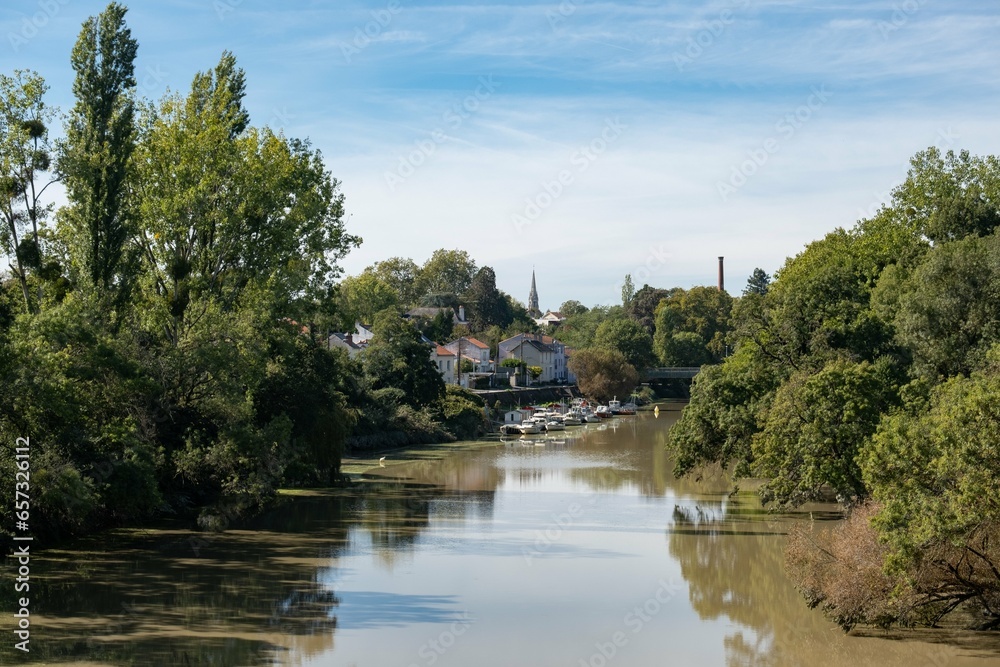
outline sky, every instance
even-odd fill
[[[213,68],[224,50],[232,50],[248,79],[246,104],[253,122],[313,142],[346,195],[347,229],[365,241],[341,263],[348,275],[394,255],[423,262],[438,248],[467,250],[480,266],[494,267],[499,288],[526,303],[533,268],[543,311],[572,298],[587,305],[620,303],[623,278],[658,287],[715,285],[718,257],[725,256],[727,290],[738,295],[755,266],[772,273],[812,241],[874,213],[906,175],[910,156],[931,146],[1000,155],[999,5],[991,0],[887,0],[871,1],[727,0],[708,2],[503,1],[476,3],[393,0],[270,3],[256,0],[163,0],[132,4],[126,20],[139,44],[137,76],[140,95],[156,101],[169,91],[186,92],[195,73]],[[52,86],[47,101],[65,111],[72,107],[70,53],[82,22],[107,4],[82,0],[5,0],[0,11],[0,72],[33,68]]]

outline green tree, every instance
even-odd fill
[[[110,298],[110,306],[120,308],[128,297],[135,274],[135,252],[129,241],[134,232],[135,203],[132,182],[132,159],[136,144],[134,63],[138,47],[125,23],[126,7],[112,2],[98,17],[91,17],[84,24],[70,57],[76,76],[73,86],[76,103],[70,113],[66,130],[66,139],[59,161],[59,171],[65,184],[70,205],[63,213],[77,268],[88,283]]]
[[[560,307],[559,312],[566,318],[587,312],[588,308],[578,301],[574,300],[566,300]]]
[[[448,293],[456,295],[463,294],[468,290],[476,273],[477,268],[475,262],[465,250],[453,250],[439,249],[434,252],[421,268],[416,279],[416,291],[420,298],[428,294]]]
[[[628,316],[640,323],[652,336],[655,331],[655,312],[661,301],[671,295],[675,290],[669,290],[652,287],[646,284],[636,292],[625,310]]]
[[[616,396],[627,396],[638,384],[638,373],[620,351],[596,348],[576,350],[568,363],[569,369],[576,375],[579,388],[583,394],[603,403]]]
[[[986,237],[969,237],[935,247],[901,284],[888,284],[879,292],[894,291],[893,298],[896,304],[894,321],[898,340],[913,354],[916,371],[931,378],[967,375],[982,364],[990,347],[1000,341],[1000,236],[993,234]]]
[[[634,297],[636,292],[632,279],[631,274],[626,274],[623,283],[621,290],[622,300],[622,306],[627,309]]]
[[[605,320],[619,319],[623,318],[623,309],[619,306],[597,306],[570,317],[559,327],[559,337],[567,346],[579,349],[593,346],[597,329]]]
[[[365,269],[365,273],[371,273],[391,287],[398,297],[399,303],[405,307],[416,305],[420,296],[417,292],[416,282],[421,268],[410,258],[393,257],[373,264]]]
[[[793,376],[778,389],[773,402],[764,413],[763,428],[753,439],[754,473],[768,479],[762,491],[764,501],[775,501],[783,505],[796,505],[824,497],[824,489],[828,487],[844,502],[853,503],[863,499],[869,494],[856,459],[876,430],[883,414],[898,404],[898,374],[889,360],[884,358],[875,364],[832,361],[817,373],[800,373]]]
[[[649,333],[639,324],[631,319],[622,318],[606,320],[598,326],[595,332],[593,343],[595,347],[620,351],[632,366],[639,370],[651,367],[654,363],[655,357],[653,353],[653,340]]]
[[[984,236],[992,233],[1000,224],[1000,162],[996,156],[977,157],[964,150],[957,153],[949,151],[943,155],[937,147],[931,147],[910,159],[911,166],[906,180],[892,192],[892,205],[914,222],[925,236],[935,243],[957,240],[969,236]]]
[[[513,321],[513,314],[509,303],[505,296],[496,286],[496,278],[494,270],[487,266],[480,269],[473,278],[469,289],[464,296],[464,301],[468,304],[470,312],[468,318],[473,331],[483,331],[491,326],[508,327]]]
[[[244,75],[231,55],[225,52],[214,71],[197,74],[188,97],[167,97],[140,146],[139,190],[142,195],[140,245],[143,250],[149,305],[145,316],[176,346],[189,325],[197,324],[207,308],[230,311],[255,299],[264,307],[275,309],[267,317],[309,317],[308,304],[329,291],[340,272],[336,262],[360,240],[346,233],[343,223],[343,195],[338,192],[339,183],[326,171],[321,154],[305,142],[246,126],[246,113],[242,105]]]
[[[389,284],[375,274],[366,271],[357,276],[348,276],[341,281],[338,287],[338,309],[344,330],[353,330],[355,322],[371,322],[376,314],[383,310],[401,305],[397,294]]]
[[[676,357],[673,340],[676,334],[688,333],[697,335],[712,361],[721,361],[726,352],[726,336],[730,329],[730,318],[734,300],[725,292],[712,287],[694,287],[689,290],[677,289],[659,303],[655,314],[656,330],[654,338],[655,350],[661,362],[667,365]]]
[[[767,294],[771,280],[771,278],[762,268],[756,268],[748,279],[747,284],[743,291],[743,295],[752,294],[763,296]]]
[[[375,319],[373,326],[374,337],[362,355],[364,371],[374,389],[392,388],[404,391],[404,402],[418,408],[430,404],[444,395],[444,382],[435,364],[430,358],[430,348],[423,342],[420,332],[393,310],[387,310],[379,314]]]
[[[53,206],[41,204],[43,193],[54,180],[45,176],[51,169],[51,147],[48,130],[55,112],[46,106],[43,98],[49,87],[37,73],[18,69],[13,77],[0,74],[0,216],[4,220],[0,232],[0,248],[11,260],[10,268],[21,289],[25,307],[30,313],[38,310],[38,304],[33,302],[28,286],[29,272],[43,278],[57,278],[61,269],[56,262],[45,263],[41,233]]]
[[[749,476],[754,461],[753,438],[760,429],[758,417],[771,402],[773,393],[781,381],[771,367],[757,356],[752,346],[742,346],[722,364],[705,366],[693,380],[689,405],[684,409],[678,422],[668,433],[668,445],[676,457],[675,474],[683,475],[715,463],[732,468],[735,478]]]

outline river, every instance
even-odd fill
[[[113,533],[37,554],[32,562],[32,653],[14,653],[9,631],[0,650],[2,664],[143,665],[427,667],[435,666],[620,667],[746,665],[891,665],[925,667],[1000,665],[1000,640],[996,633],[976,634],[956,630],[882,631],[857,629],[849,636],[805,604],[781,570],[784,534],[794,522],[824,523],[836,519],[835,507],[813,505],[793,514],[764,513],[752,493],[735,493],[723,475],[675,479],[663,442],[678,413],[667,411],[568,429],[551,437],[537,436],[453,452],[442,458],[388,464],[373,471],[385,479],[353,489],[288,498],[273,512],[220,534],[201,534],[180,528]]]

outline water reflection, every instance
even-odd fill
[[[532,436],[432,460],[389,466],[372,471],[378,480],[353,490],[290,499],[268,515],[220,535],[205,535],[175,528],[127,536],[107,536],[46,553],[33,561],[32,601],[37,641],[30,660],[64,664],[85,660],[107,665],[430,665],[585,664],[616,631],[629,629],[622,619],[666,580],[683,582],[682,592],[616,654],[614,666],[662,664],[798,665],[885,664],[912,667],[991,663],[1000,655],[995,636],[952,632],[849,637],[804,604],[782,572],[782,537],[790,521],[830,519],[832,507],[813,506],[794,516],[764,513],[752,495],[736,494],[721,470],[677,480],[664,447],[665,433],[677,414],[663,413],[568,430],[556,437]],[[7,644],[0,648],[0,663],[25,662]],[[432,646],[449,631],[456,645],[438,653]]]

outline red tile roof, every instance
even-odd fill
[[[490,346],[482,342],[477,339],[470,337],[466,337],[466,340],[473,345],[482,349],[488,349]]]
[[[444,347],[439,344],[436,345],[437,351],[437,356],[457,356],[453,352]]]

